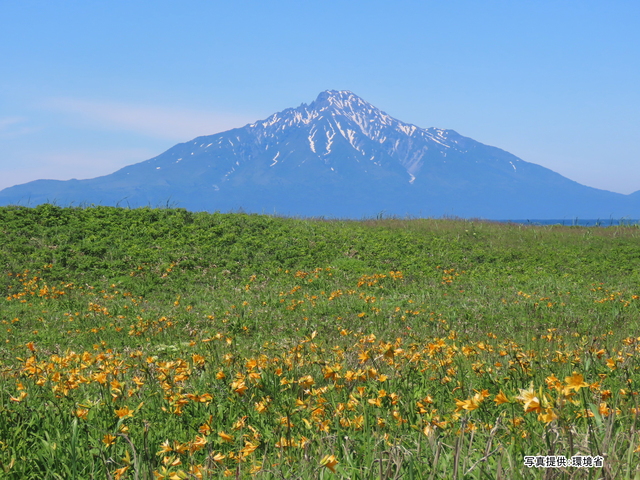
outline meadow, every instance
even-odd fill
[[[182,209],[67,207],[0,207],[0,479],[209,479],[213,478],[488,479],[640,479],[639,399],[640,383],[640,226],[595,227],[527,226],[466,220],[377,218],[358,221],[283,218],[239,213],[192,213]]]

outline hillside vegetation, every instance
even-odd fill
[[[11,479],[346,478],[476,478],[640,478],[639,392],[640,388],[640,227],[544,227],[446,219],[296,219],[244,214],[194,213],[181,209],[63,208],[47,204],[35,208],[1,207],[0,221],[0,477]],[[529,467],[527,461],[561,462],[547,468]],[[524,458],[543,455],[561,460]]]

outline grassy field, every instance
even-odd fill
[[[639,398],[640,380],[640,230],[637,225],[602,228],[522,226],[458,220],[384,219],[358,221],[289,219],[255,215],[192,213],[178,209],[62,208],[46,204],[35,208],[0,207],[0,479],[96,479],[323,478],[382,479],[640,478]],[[553,468],[528,467],[525,462],[556,461]]]

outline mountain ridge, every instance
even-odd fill
[[[399,121],[347,90],[326,90],[311,103],[277,112],[264,119],[224,132],[202,136],[174,146],[158,156],[95,179],[61,181],[39,180],[0,191],[0,204],[16,203],[30,198],[36,204],[55,199],[62,204],[83,202],[137,206],[164,204],[169,197],[183,207],[192,210],[245,210],[259,213],[263,211],[306,216],[335,216],[358,218],[379,213],[434,216],[451,215],[497,219],[520,218],[607,217],[640,216],[640,190],[627,196],[582,185],[541,166],[527,162],[497,147],[488,146],[450,130],[419,127]]]

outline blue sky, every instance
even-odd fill
[[[212,134],[249,123],[286,108],[313,101],[322,90],[333,89],[350,90],[397,119],[423,127],[449,128],[478,141],[502,148],[527,161],[539,164],[586,185],[627,194],[640,188],[640,1],[561,1],[289,1],[59,1],[3,0],[0,4],[0,189],[40,178],[92,178],[147,159],[199,135]]]

